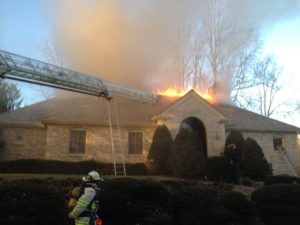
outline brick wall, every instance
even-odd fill
[[[90,160],[94,160],[104,162],[112,162],[111,140],[109,128],[107,127],[79,126],[78,126],[48,125],[47,136],[46,159],[56,159],[69,161]],[[127,127],[125,128],[121,128],[121,140],[123,144],[125,156],[125,161],[130,163],[145,162],[152,139],[155,128],[133,127]],[[86,146],[84,154],[69,154],[70,129],[81,129],[86,131]],[[134,155],[128,153],[128,131],[139,131],[143,133],[143,153]]]
[[[0,160],[5,160],[26,159],[42,159],[45,157],[46,137],[46,128],[3,128],[3,138],[5,142],[4,149],[0,153]]]

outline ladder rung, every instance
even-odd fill
[[[120,167],[118,168],[123,167],[125,166],[122,164],[117,164],[116,162],[116,167]]]

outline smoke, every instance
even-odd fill
[[[62,55],[65,66],[75,70],[90,74],[110,81],[149,91],[179,83],[179,73],[174,51],[179,46],[174,44],[178,36],[179,27],[184,24],[188,16],[204,14],[208,2],[218,2],[218,0],[115,0],[74,0],[70,1],[64,0],[51,1],[55,21],[52,40],[58,52]],[[280,19],[295,16],[299,13],[300,5],[298,0],[250,0],[227,0],[226,15],[229,25],[232,21],[237,25],[237,32],[243,32],[248,29],[255,29],[259,31],[260,28],[272,25]]]

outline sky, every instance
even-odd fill
[[[43,0],[0,0],[0,49],[32,58],[45,61],[46,60],[42,49],[45,43],[53,41],[59,46],[62,51],[67,52],[68,57],[75,55],[72,51],[73,46],[68,46],[69,40],[76,41],[76,32],[78,32],[76,25],[79,19],[88,21],[95,18],[85,14],[76,14],[84,6],[80,0],[63,0],[59,1]],[[266,15],[263,13],[255,15],[261,24],[261,35],[264,41],[264,46],[263,50],[265,54],[274,54],[277,58],[278,63],[283,66],[283,78],[282,82],[288,82],[281,93],[279,99],[283,100],[292,98],[296,101],[300,100],[300,77],[299,73],[300,69],[299,65],[300,53],[300,3],[296,0],[281,0],[277,1],[263,0],[259,1],[253,0],[251,6],[256,7],[254,11],[258,11],[263,10],[265,6],[268,12],[273,11]],[[45,99],[38,86],[21,83],[17,83],[18,87],[22,90],[24,104],[28,105]],[[284,117],[279,115],[277,119],[300,127],[300,113],[296,113],[292,116]],[[151,63],[155,63],[156,55],[147,54],[150,48],[164,48],[153,41],[149,48],[141,48],[141,54],[146,54],[152,60]],[[160,7],[161,15],[176,18],[179,8],[171,7],[175,10],[173,14]],[[121,39],[132,38],[137,42],[140,40],[134,38],[135,35],[134,28],[130,27],[132,32],[123,37],[114,40],[116,42]],[[89,36],[89,27],[85,27],[83,32],[86,32],[86,42],[97,42]],[[114,50],[121,55],[125,52],[119,51],[118,46],[121,50],[125,46],[114,43]],[[119,28],[128,27],[115,17]],[[152,65],[145,64],[141,61],[136,63],[144,66],[142,69],[147,68],[151,68]],[[123,4],[120,9],[130,11],[132,7],[125,7]],[[117,29],[111,29],[110,32],[122,35]],[[155,27],[151,27],[151,32],[161,32]],[[97,9],[97,0],[87,0],[95,5]],[[146,20],[154,19],[153,17],[143,16],[142,18]],[[94,71],[91,67],[85,70],[92,74]],[[80,59],[71,59],[80,65]],[[290,7],[283,7],[284,3],[290,3]],[[267,9],[268,6],[275,8],[277,10]],[[118,10],[113,11],[117,13],[125,13]],[[148,35],[146,29],[143,38]],[[158,10],[158,8],[152,7],[153,11]],[[292,3],[299,4],[295,8]],[[141,5],[135,4],[136,7],[142,7]],[[82,49],[83,55],[86,49]],[[88,50],[87,55],[92,53]],[[260,1],[266,3],[261,5]],[[71,16],[78,15],[78,18]],[[79,69],[74,66],[74,70]],[[100,19],[106,19],[105,16]],[[104,69],[102,73],[107,72]],[[71,23],[73,19],[75,22]]]

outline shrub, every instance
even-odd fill
[[[265,185],[268,185],[280,183],[290,184],[295,183],[300,184],[300,177],[291,176],[285,175],[279,175],[275,176],[268,176],[265,180]]]
[[[167,189],[160,183],[147,180],[139,180],[127,178],[121,179],[113,179],[106,182],[104,189],[105,192],[103,196],[102,203],[101,213],[106,225],[119,224],[117,225],[138,224],[156,225],[163,224],[173,224],[173,218],[171,212],[171,196]]]
[[[245,195],[242,194],[237,192],[232,191],[228,191],[221,194],[219,199],[223,213],[224,219],[226,221],[228,221],[228,224],[240,224],[247,225],[245,224],[253,225],[256,215],[255,209],[252,203],[248,201],[248,200]]]
[[[298,225],[300,220],[300,185],[296,184],[274,184],[256,190],[252,193],[251,198],[255,203],[258,213],[260,217],[266,225]]]
[[[179,225],[184,225],[207,224],[217,224],[218,220],[218,217],[216,213],[216,201],[217,191],[211,189],[203,188],[187,187],[183,188],[175,194],[173,200],[175,217],[176,221]]]
[[[262,149],[261,148],[254,139],[250,138],[247,138],[247,139],[242,150],[240,165],[242,175],[246,177],[250,177],[252,179],[263,180],[268,176],[272,174],[272,170],[265,157]]]
[[[203,161],[203,165],[202,176],[207,178],[209,180],[220,181],[224,181],[228,179],[229,165],[228,161],[225,157],[221,156],[222,157],[216,156],[212,157],[210,157],[206,159]]]
[[[169,174],[169,172],[167,166],[167,161],[170,155],[171,151],[172,144],[173,142],[170,131],[168,129],[165,125],[164,125],[157,127],[157,128],[154,134],[153,139],[151,146],[149,150],[148,159],[152,164],[153,168],[153,173],[156,174]]]
[[[62,193],[56,192],[52,190],[48,187],[47,183],[39,180],[33,180],[23,181],[25,180],[17,182],[10,182],[2,183],[0,187],[0,224],[13,224],[19,222],[22,224],[29,224],[36,225],[41,224],[45,225],[60,224],[67,224],[68,221],[66,217],[67,213],[65,205],[65,195]]]
[[[107,175],[113,174],[113,164],[109,163],[104,163],[93,161],[65,162],[67,161],[49,160],[25,159],[23,160],[3,161],[0,165],[0,173],[34,173],[65,174],[86,174],[92,170],[99,170],[102,174]],[[127,175],[147,175],[148,173],[146,166],[142,163],[135,164],[126,164]]]
[[[222,193],[217,191],[213,189],[192,187],[185,187],[178,191],[174,196],[174,210],[176,221],[179,225],[188,225],[203,224],[218,225],[245,224],[253,225],[253,219],[255,214],[254,208],[246,198],[245,196],[239,193],[230,191]]]
[[[171,156],[169,160],[169,165],[171,166],[171,170],[173,175],[179,177],[195,178],[200,176],[200,167],[201,161],[204,157],[197,145],[198,139],[199,139],[196,134],[185,129],[181,129],[176,137],[173,145],[172,150]]]

